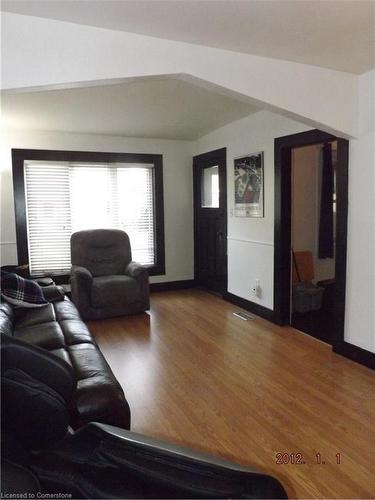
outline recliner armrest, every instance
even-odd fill
[[[78,266],[74,265],[71,268],[71,277],[74,278],[82,279],[86,281],[92,281],[93,277],[90,271],[86,268],[82,266]]]
[[[91,306],[90,301],[91,290],[93,281],[93,277],[90,271],[86,268],[82,266],[72,265],[71,270],[71,275],[70,279],[71,287],[71,294],[72,300],[75,305],[78,309],[82,318],[85,320],[90,318],[90,310]]]
[[[72,437],[68,453],[80,450],[79,461],[91,469],[103,472],[108,463],[112,469],[108,473],[112,474],[112,481],[106,484],[116,484],[118,488],[114,491],[105,491],[108,497],[150,498],[150,496],[140,496],[139,484],[142,483],[142,493],[152,493],[152,498],[209,498],[286,499],[287,495],[281,483],[270,475],[210,455],[141,435],[108,425],[96,423],[90,423],[77,431]],[[95,484],[103,494],[102,483]],[[136,470],[136,482],[131,481]]]
[[[250,473],[249,472],[257,474],[259,472],[229,461],[206,453],[196,451],[189,448],[164,441],[110,425],[96,422],[91,422],[77,431],[77,435],[83,434],[86,435],[95,435],[102,439],[114,440],[118,445],[122,444],[124,446],[131,445],[135,447],[139,447],[150,451],[155,450],[160,453],[165,453],[176,458],[181,457],[192,460],[197,460],[204,463],[230,469],[234,471]]]
[[[136,278],[140,275],[144,273],[147,274],[147,268],[146,268],[137,262],[133,261],[131,261],[127,266],[125,270],[125,274],[129,275],[131,277]]]

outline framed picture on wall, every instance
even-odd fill
[[[234,215],[238,217],[264,217],[264,177],[263,152],[258,152],[234,159],[234,172],[235,196]]]

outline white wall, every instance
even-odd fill
[[[371,71],[360,76],[358,92],[359,110],[359,138],[350,142],[349,201],[347,277],[346,302],[346,317],[345,340],[358,346],[375,352],[375,71]]]
[[[166,274],[163,276],[150,278],[152,282],[181,280],[193,278],[193,243],[191,149],[191,143],[186,141],[128,138],[85,134],[53,133],[31,131],[2,133],[1,149],[1,265],[17,263],[13,189],[11,167],[11,148],[49,149],[143,153],[163,154],[164,194],[165,240]]]
[[[87,82],[105,79],[130,78],[142,76],[174,74],[193,77],[242,95],[244,100],[251,98],[265,103],[276,111],[288,113],[294,118],[302,117],[313,126],[352,135],[356,134],[356,75],[307,65],[185,43],[99,28],[2,12],[2,88],[12,89],[37,86],[69,84],[76,82]]]
[[[194,154],[199,154],[223,147],[227,147],[227,171],[228,221],[228,291],[245,299],[250,300],[270,309],[273,309],[273,266],[274,244],[274,138],[308,130],[306,125],[267,111],[261,111],[216,130],[196,141],[194,148]],[[234,201],[234,177],[233,162],[234,158],[264,150],[264,185],[265,213],[264,218],[255,218],[233,217]],[[260,297],[253,296],[252,289],[256,279],[260,279],[262,293]]]

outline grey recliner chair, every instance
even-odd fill
[[[71,237],[71,287],[72,299],[83,319],[99,319],[142,312],[149,309],[149,289],[147,269],[132,260],[130,243],[128,235],[124,231],[109,229],[96,229],[76,232]]]

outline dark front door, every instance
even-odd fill
[[[194,157],[193,162],[194,197],[194,227],[195,249],[195,278],[197,283],[219,293],[226,293],[227,285],[227,215],[226,180],[226,149],[224,148]]]

